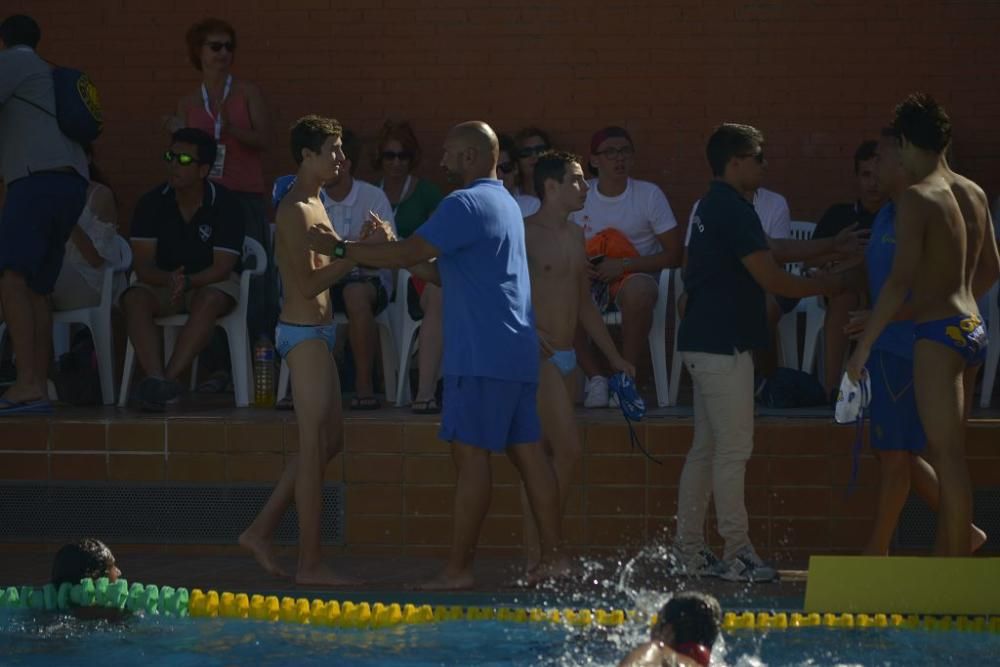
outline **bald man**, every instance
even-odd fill
[[[473,586],[472,562],[481,527],[489,508],[491,492],[491,453],[506,453],[520,473],[539,532],[541,551],[540,563],[528,573],[529,584],[566,575],[570,567],[560,549],[558,489],[554,472],[539,443],[541,433],[536,401],[541,353],[534,326],[524,228],[519,208],[496,177],[498,141],[491,127],[475,120],[455,126],[447,136],[441,163],[451,181],[462,186],[443,200],[430,219],[405,241],[361,244],[341,241],[325,227],[316,226],[310,231],[313,250],[369,266],[390,268],[411,267],[414,273],[442,287],[444,306],[444,398],[440,437],[450,443],[457,473],[454,507],[454,538],[449,562],[442,574],[422,587],[431,590],[458,590]],[[393,241],[389,226],[372,215],[366,235],[379,235]]]

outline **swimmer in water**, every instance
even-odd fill
[[[657,667],[664,666],[709,667],[712,648],[719,634],[722,614],[719,603],[713,596],[695,592],[681,592],[672,596],[659,612],[656,623],[651,631],[650,641],[639,646],[621,660],[618,667]]]
[[[77,542],[64,545],[57,552],[52,565],[51,583],[58,589],[65,582],[76,586],[82,579],[89,578],[95,580],[106,576],[110,584],[116,582],[122,575],[112,551],[100,540],[93,538],[84,538]],[[72,612],[77,618],[91,619],[119,620],[128,613],[121,610],[97,607],[73,607]]]

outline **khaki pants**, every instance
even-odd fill
[[[751,454],[753,445],[754,391],[754,368],[751,354],[747,352],[725,355],[682,351],[682,360],[692,377],[694,386],[694,438],[680,478],[677,523],[677,546],[685,560],[691,558],[705,545],[704,526],[709,499],[714,498],[719,533],[725,541],[723,560],[731,559],[743,547],[750,545],[748,519],[744,498],[744,482],[746,463]]]

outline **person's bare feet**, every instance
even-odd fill
[[[348,587],[357,586],[363,583],[361,580],[337,574],[326,565],[321,564],[314,567],[308,568],[299,568],[295,576],[295,584],[305,586],[336,587]]]
[[[543,561],[527,574],[525,581],[527,586],[536,586],[540,584],[568,578],[572,573],[572,569],[570,561],[566,556],[559,556],[549,560]]]
[[[474,587],[474,576],[470,569],[455,573],[449,570],[446,570],[434,578],[419,584],[413,586],[413,590],[427,591],[449,591],[468,590]]]
[[[289,573],[280,566],[272,544],[245,531],[239,536],[238,541],[239,545],[251,552],[258,564],[266,571],[274,576],[283,577],[288,577]]]
[[[971,531],[971,553],[975,553],[984,545],[987,540],[987,534],[977,526],[973,525]]]

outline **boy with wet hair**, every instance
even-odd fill
[[[60,548],[55,557],[52,565],[51,584],[57,588],[64,583],[77,584],[84,578],[98,579],[105,576],[112,583],[118,580],[122,574],[110,549],[100,540],[93,538],[85,538],[73,543],[69,543]]]
[[[721,619],[721,607],[713,596],[696,592],[683,592],[673,595],[659,612],[656,624],[651,631],[650,641],[636,648],[619,663],[619,667],[648,667],[666,665],[679,665],[695,667],[706,667],[710,664],[712,648],[719,634]]]

